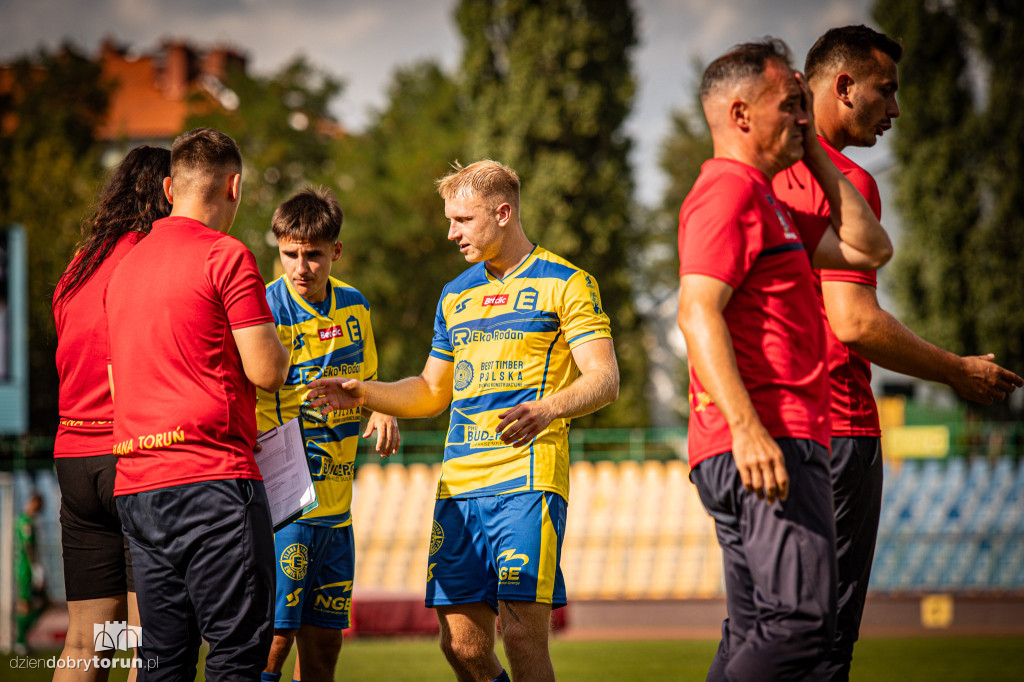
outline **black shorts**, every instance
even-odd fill
[[[95,599],[121,595],[134,590],[134,579],[128,545],[114,501],[113,494],[117,455],[55,458],[56,473],[61,493],[60,517],[66,597],[68,601]]]
[[[136,574],[141,628],[146,632],[137,651],[144,667],[138,679],[153,682],[193,680],[202,638],[210,645],[205,661],[205,680],[258,680],[267,663],[274,632],[276,558],[270,508],[262,481],[250,480],[215,480],[168,487],[116,497],[116,501],[132,548]]]

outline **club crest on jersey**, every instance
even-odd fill
[[[521,290],[517,296],[514,307],[517,311],[527,311],[536,309],[538,300],[538,291],[533,288],[526,288]]]
[[[429,555],[432,556],[441,548],[444,540],[444,532],[442,526],[435,520],[433,523],[430,541]]]
[[[458,390],[462,390],[468,387],[471,383],[473,379],[474,371],[472,364],[465,360],[460,360],[455,367],[454,382],[454,387]]]
[[[501,294],[499,295],[491,295],[483,297],[482,306],[502,306],[507,304],[508,300],[508,294]]]
[[[279,559],[279,564],[282,570],[287,577],[293,580],[301,580],[305,577],[308,567],[308,551],[306,546],[299,543],[287,546],[282,552]]]
[[[772,195],[764,195],[768,202],[773,208],[778,219],[783,229],[785,238],[791,240],[799,240],[800,238],[790,225],[785,215],[776,202]]]

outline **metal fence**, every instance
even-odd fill
[[[687,432],[685,427],[656,428],[569,429],[570,461],[629,461],[686,459]],[[981,457],[993,460],[1000,458],[1024,459],[1024,422],[980,422],[967,419],[941,424],[948,432],[948,457]],[[30,437],[26,438],[0,438],[0,471],[48,469],[52,466],[53,438]],[[440,462],[442,458],[446,433],[442,431],[402,430],[402,448],[388,460],[396,464]],[[374,451],[375,435],[368,439],[360,439],[356,464],[378,459]]]

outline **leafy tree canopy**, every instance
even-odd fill
[[[1020,373],[1024,366],[1024,320],[1019,313],[1024,307],[1024,219],[1018,206],[1024,191],[1024,121],[1019,114],[1024,108],[1024,92],[1019,88],[1024,71],[1018,40],[1024,32],[1024,18],[1017,3],[1004,0],[959,0],[948,2],[921,0],[888,0],[875,3],[874,14],[884,32],[903,41],[905,52],[899,65],[901,114],[893,144],[898,166],[895,178],[897,203],[904,227],[893,270],[897,296],[907,322],[928,339],[961,354],[993,352],[998,362]]]
[[[647,421],[643,391],[647,379],[640,324],[635,311],[629,257],[636,235],[632,174],[627,157],[631,145],[622,128],[635,92],[630,53],[637,40],[632,3],[595,0],[513,0],[497,3],[486,0],[461,0],[455,13],[465,44],[460,84],[469,104],[467,162],[489,157],[513,167],[522,179],[521,216],[527,236],[594,275],[600,286],[603,306],[611,318],[622,380],[619,401],[580,422],[589,426],[640,425]]]
[[[81,236],[81,225],[88,216],[95,192],[104,180],[100,162],[101,149],[93,132],[106,113],[110,85],[102,83],[100,66],[68,44],[55,53],[42,52],[16,60],[3,74],[6,95],[0,96],[0,184],[0,225],[23,224],[28,240],[29,388],[29,413],[31,433],[51,436],[57,426],[57,377],[55,363],[56,338],[52,323],[51,302],[54,288]]]

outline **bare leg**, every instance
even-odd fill
[[[493,610],[485,602],[435,607],[440,625],[440,645],[459,682],[489,682],[502,673],[502,666],[494,651],[496,617]]]
[[[136,592],[130,590],[127,594],[128,624],[131,626],[140,626],[140,617]],[[129,671],[127,682],[136,682],[138,670],[133,666]],[[137,657],[137,650],[133,647],[132,652],[133,659]]]
[[[78,662],[86,658],[91,662],[94,656],[110,657],[114,651],[96,651],[93,635],[93,624],[125,620],[127,615],[127,598],[123,595],[96,599],[68,601],[69,626],[61,659]],[[53,678],[54,682],[103,682],[108,679],[109,669],[90,665],[88,669],[81,665],[74,667],[68,666],[63,668],[57,666]]]
[[[296,664],[296,671],[293,675],[293,679],[300,680],[304,682],[330,682],[334,680],[336,666],[342,645],[342,631],[338,629],[332,629],[304,624],[299,629],[296,641],[298,648],[298,656]],[[298,659],[303,661],[300,678]]]
[[[294,629],[275,629],[274,636],[271,647],[265,672],[273,673],[277,674],[281,672],[284,663],[290,651],[298,630]]]
[[[499,604],[503,643],[511,668],[512,678],[517,682],[553,682],[555,678],[548,646],[551,605],[533,602],[501,600]]]

